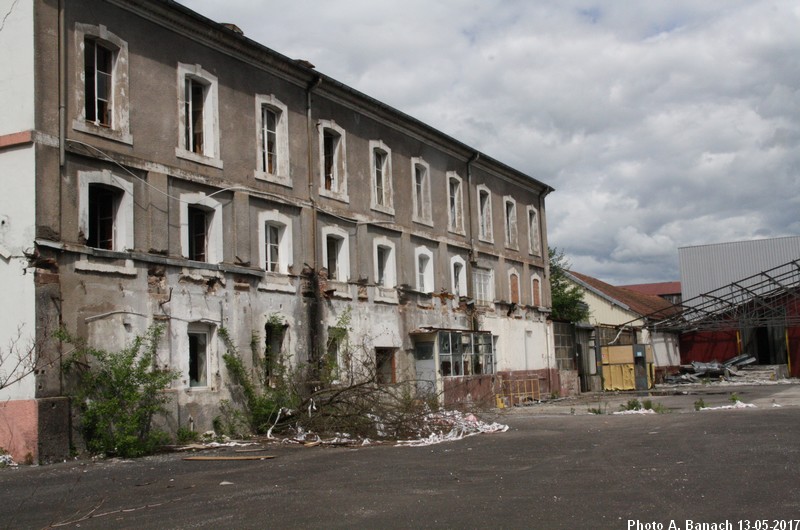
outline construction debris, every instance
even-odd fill
[[[722,362],[715,360],[704,362],[694,361],[689,365],[682,365],[680,374],[665,376],[665,383],[669,384],[690,383],[699,383],[704,378],[714,377],[729,380],[734,377],[740,376],[739,368],[756,363],[756,358],[747,354],[743,354]]]

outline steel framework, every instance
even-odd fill
[[[664,331],[719,331],[770,326],[800,326],[800,260],[794,260],[777,267],[770,269],[684,301],[677,308],[675,314],[667,318],[649,320],[647,327],[653,330]]]

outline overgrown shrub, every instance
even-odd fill
[[[131,345],[119,351],[111,352],[89,347],[84,341],[73,337],[63,330],[57,334],[59,339],[74,346],[76,350],[66,359],[65,370],[76,373],[78,381],[74,398],[80,409],[81,429],[89,452],[126,457],[135,457],[153,452],[158,446],[169,442],[169,436],[161,430],[152,429],[153,416],[165,412],[165,404],[168,398],[164,391],[180,375],[176,372],[156,369],[156,351],[158,342],[163,332],[163,326],[152,325],[144,336],[137,336]]]

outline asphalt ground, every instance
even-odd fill
[[[209,456],[270,455],[274,459],[250,461],[186,461],[180,452],[133,460],[75,461],[60,464],[0,469],[0,527],[7,528],[588,528],[636,529],[673,528],[749,528],[799,529],[800,525],[800,384],[747,387],[713,386],[665,390],[652,396],[625,393],[595,395],[484,414],[484,419],[506,423],[511,428],[505,433],[477,435],[457,441],[422,447],[373,446],[354,448],[268,444],[262,452],[236,453],[234,447],[196,453]],[[662,403],[669,413],[642,415],[589,414],[598,403],[610,413],[632,398]],[[755,408],[694,411],[694,402],[701,398],[709,406],[731,404],[731,393]]]

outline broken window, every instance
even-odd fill
[[[442,377],[455,376],[494,374],[494,357],[493,338],[490,332],[439,332],[439,353],[440,369]]]
[[[511,197],[505,197],[505,232],[506,246],[512,248],[517,248],[517,227],[516,206],[516,202]]]
[[[379,384],[392,384],[396,383],[395,360],[395,350],[392,348],[375,348],[376,378],[376,382]]]
[[[207,261],[208,218],[208,213],[205,209],[192,205],[187,206],[188,220],[188,259],[196,261]]]
[[[189,343],[189,387],[207,387],[208,342],[208,336],[207,332],[199,331],[189,331],[188,335]]]
[[[345,131],[334,122],[329,120],[318,121],[320,153],[320,195],[330,197],[347,202],[347,182],[345,136]]]
[[[338,279],[340,273],[339,268],[339,254],[342,243],[342,239],[334,235],[330,235],[326,237],[327,253],[327,261],[326,266],[328,270],[329,279]]]
[[[461,296],[466,296],[466,293],[462,292],[462,285],[464,274],[464,264],[456,262],[453,265],[452,276],[453,274],[452,283],[453,295],[457,298]]]
[[[393,214],[392,179],[391,150],[381,141],[373,140],[369,142],[372,165],[372,200],[371,207],[386,213]]]
[[[388,263],[390,251],[389,247],[382,246],[378,246],[377,251],[377,276],[376,283],[380,285],[386,285],[386,274]]]
[[[85,115],[86,120],[100,126],[112,128],[113,65],[115,53],[102,43],[92,38],[84,38],[84,47]]]
[[[417,283],[416,287],[419,292],[428,293],[432,292],[434,288],[433,259],[433,254],[427,247],[418,247],[415,250]]]
[[[270,272],[278,272],[281,258],[281,251],[280,253],[281,241],[285,226],[269,222],[265,224],[265,231],[266,235],[265,248],[266,258],[265,269]]]
[[[494,271],[490,269],[484,269],[476,267],[473,270],[473,280],[475,292],[474,294],[476,303],[479,305],[486,306],[492,304],[495,298],[494,291]]]
[[[412,158],[413,192],[413,221],[430,225],[432,222],[430,198],[430,190],[429,167],[421,158]]]
[[[87,246],[108,250],[114,250],[115,223],[118,205],[122,194],[121,190],[100,184],[90,184],[88,191],[89,206],[88,210],[89,220],[89,231],[87,241]]]
[[[185,145],[187,150],[197,154],[204,154],[204,103],[206,88],[200,81],[187,77],[185,80],[185,92],[184,96],[185,110]]]
[[[448,179],[448,230],[452,232],[458,232],[460,233],[464,231],[463,224],[463,208],[461,179],[454,173],[450,171]]]
[[[265,326],[265,343],[264,370],[265,380],[271,384],[281,361],[281,357],[283,352],[283,342],[285,334],[285,325],[269,322]]]
[[[288,111],[287,107],[273,95],[255,94],[255,127],[257,148],[256,153],[256,168],[254,172],[255,178],[277,183],[287,186],[292,186],[289,171]]]
[[[491,195],[489,191],[485,186],[482,185],[478,187],[479,209],[479,238],[486,241],[492,241]]]
[[[322,229],[322,234],[324,243],[323,252],[323,261],[328,270],[328,279],[344,282],[349,279],[349,247],[348,242],[349,234],[344,230],[335,226],[330,226]]]
[[[529,252],[534,255],[540,255],[541,249],[539,228],[538,211],[529,205],[528,210],[529,245]]]

